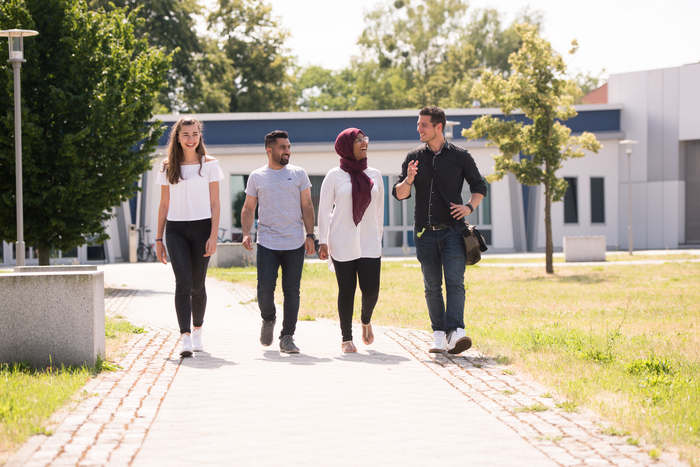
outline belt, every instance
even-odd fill
[[[441,223],[437,223],[439,224],[433,224],[428,226],[428,229],[436,231],[438,230],[442,230],[452,228],[452,226],[447,224]]]

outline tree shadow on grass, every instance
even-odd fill
[[[558,275],[544,276],[540,276],[518,279],[513,279],[514,282],[520,282],[535,283],[548,281],[571,284],[598,284],[606,282],[616,281],[618,277],[610,276],[602,277],[598,275],[594,275],[576,274],[578,275],[562,276]]]

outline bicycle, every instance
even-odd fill
[[[137,229],[139,233],[139,244],[137,250],[137,260],[140,262],[144,262],[148,261],[155,262],[157,258],[155,246],[155,242],[151,243],[147,241],[147,234],[150,233],[150,229],[145,229],[145,226]],[[144,243],[144,237],[146,240]]]
[[[232,240],[224,238],[226,234],[227,230],[228,229],[220,228],[219,227],[219,231],[222,231],[223,229],[223,234],[220,235],[217,239],[218,243],[232,243]]]

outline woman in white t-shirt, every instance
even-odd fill
[[[346,353],[358,352],[352,340],[352,320],[355,294],[358,280],[362,295],[361,323],[363,344],[369,345],[375,340],[370,321],[379,296],[381,261],[381,243],[383,232],[384,208],[384,186],[381,172],[367,165],[367,151],[369,139],[359,128],[347,128],[336,138],[335,149],[340,158],[340,165],[330,170],[324,179],[321,189],[318,215],[319,235],[319,258],[330,260],[335,271],[339,289],[338,308],[342,337],[342,351]]]
[[[169,254],[176,280],[175,307],[182,339],[181,357],[190,357],[194,351],[203,351],[202,330],[207,299],[205,285],[206,274],[210,256],[216,252],[220,212],[219,195],[219,183],[224,177],[216,159],[207,155],[202,136],[202,123],[193,118],[181,118],[172,127],[167,147],[167,160],[163,162],[156,181],[161,187],[161,199],[159,207],[156,246],[158,259],[165,265]],[[167,255],[163,240],[164,230],[167,247]],[[189,328],[192,320],[194,331]]]

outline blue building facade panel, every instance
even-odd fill
[[[292,144],[315,143],[332,143],[340,132],[349,127],[361,128],[371,140],[388,142],[418,140],[416,128],[417,112],[415,117],[382,117],[342,118],[294,119],[237,120],[225,121],[204,121],[204,134],[206,143],[212,145],[263,145],[265,135],[274,130],[284,130],[289,132]],[[620,109],[581,111],[577,116],[567,121],[566,125],[575,133],[583,132],[620,131]],[[455,142],[466,141],[461,136],[461,130],[469,127],[478,116],[470,115],[449,114],[448,120],[456,120],[461,123],[454,127]],[[165,146],[172,123],[168,123],[168,129],[158,142]],[[522,115],[515,115],[509,118],[524,122],[529,121]]]

